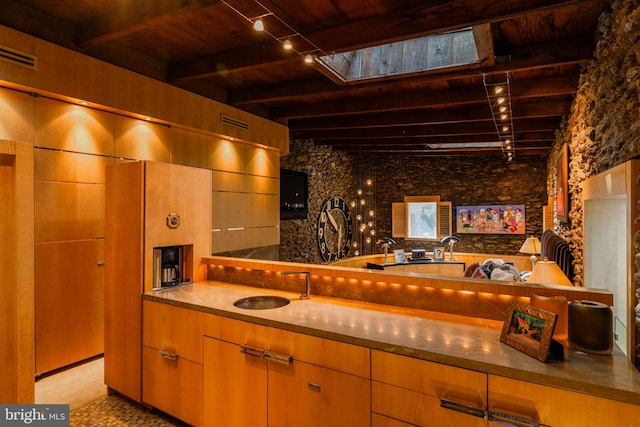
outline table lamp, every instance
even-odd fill
[[[531,270],[533,270],[537,260],[536,255],[540,254],[541,248],[541,243],[539,239],[535,237],[531,236],[526,239],[519,251],[520,253],[531,254],[530,261],[531,259]]]
[[[574,286],[556,263],[545,258],[544,260],[536,263],[529,277],[528,282],[532,283],[547,284],[570,286]]]

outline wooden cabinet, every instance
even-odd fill
[[[195,426],[202,425],[203,370],[202,365],[203,346],[202,341],[202,316],[201,312],[148,301],[143,301],[143,342],[142,365],[142,401]]]
[[[378,427],[411,425],[430,426],[486,426],[487,388],[487,374],[394,354],[372,350],[371,363],[373,425]]]
[[[324,426],[333,425],[370,426],[370,406],[369,349],[357,346],[211,315],[205,319],[205,335],[213,337],[205,339],[204,412],[204,425],[265,426]]]
[[[489,374],[488,381],[488,410],[489,426],[510,425],[546,425],[554,427],[571,426],[587,426],[610,427],[624,426],[631,427],[640,426],[640,406],[625,403],[584,394],[502,377]]]
[[[185,255],[183,267],[186,278],[196,281],[206,279],[206,266],[200,263],[201,258],[210,254],[211,174],[210,170],[153,162],[131,162],[107,167],[106,187],[105,246],[105,336],[104,344],[105,385],[138,402],[142,399],[141,369],[142,347],[142,308],[141,293],[153,290],[153,248],[161,246],[183,246]],[[180,216],[179,227],[170,227],[167,218],[170,213]]]

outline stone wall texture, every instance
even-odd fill
[[[575,260],[575,271],[574,284],[583,285],[583,213],[581,185],[584,180],[640,155],[640,0],[616,0],[611,3],[610,11],[600,17],[598,40],[595,55],[595,60],[585,65],[582,71],[578,90],[570,114],[566,119],[557,135],[553,150],[548,160],[548,192],[553,198],[557,194],[556,181],[556,161],[564,144],[568,144],[570,161],[568,178],[569,196],[569,220],[565,223],[555,222],[554,229],[570,243]],[[640,236],[633,236],[636,249],[636,259],[640,259]],[[640,277],[636,273],[636,305],[640,289]],[[636,337],[640,337],[640,333],[636,325]],[[640,307],[635,310],[640,317]],[[640,260],[635,267],[640,269]],[[640,354],[638,347],[635,354]]]
[[[363,237],[372,237],[370,245],[360,236],[354,208],[354,240],[359,241],[359,254],[381,253],[383,249],[374,243],[379,237],[392,236],[391,204],[403,201],[404,196],[434,195],[452,203],[452,216],[455,216],[455,207],[460,205],[503,204],[524,204],[527,223],[526,234],[470,234],[458,235],[460,242],[455,245],[455,251],[492,253],[516,255],[527,235],[541,236],[542,230],[542,206],[547,203],[546,179],[547,181],[546,158],[535,157],[509,162],[501,155],[494,158],[479,157],[354,157],[325,146],[316,146],[310,141],[293,141],[289,155],[282,158],[281,167],[307,172],[309,176],[309,216],[307,220],[281,220],[280,260],[287,261],[316,263],[323,262],[318,253],[316,233],[319,209],[329,196],[338,195],[349,201],[362,199],[356,196],[357,189],[363,189],[367,203],[364,216],[372,210],[375,234],[371,235],[368,227]],[[431,251],[437,242],[407,240],[396,238],[397,244],[391,249],[400,248],[409,249],[422,248]],[[366,184],[367,178],[372,180],[371,187]],[[453,235],[457,234],[452,224]]]

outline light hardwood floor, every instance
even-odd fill
[[[107,388],[104,382],[104,359],[100,357],[54,374],[41,378],[36,382],[35,391],[35,403],[40,404],[69,404],[71,410],[81,407],[99,398],[107,395]]]

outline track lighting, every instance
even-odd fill
[[[293,46],[290,40],[289,41],[288,39],[283,42],[283,48],[287,50],[291,50],[293,47]]]
[[[503,152],[509,161],[514,160],[515,152],[513,129],[513,113],[511,107],[509,73],[506,71],[504,80],[497,82],[487,82],[487,74],[483,75],[483,81],[486,93],[493,119]]]
[[[255,20],[253,24],[253,29],[261,32],[265,30],[264,24],[261,18],[259,18]]]
[[[314,63],[313,62],[313,56],[311,54],[307,54],[304,59],[304,62],[308,64]]]

